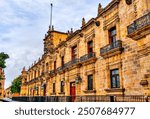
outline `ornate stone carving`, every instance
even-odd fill
[[[99,15],[103,9],[101,3],[99,3],[98,8],[98,17]]]
[[[51,40],[47,40],[46,42],[45,40],[44,47],[44,52],[45,54],[49,52],[52,53],[53,53],[54,49],[53,46],[54,48],[52,41]]]
[[[118,21],[119,23],[119,16],[117,12],[116,14],[115,14],[111,17],[108,19],[107,19],[104,21],[104,25],[103,29],[106,30],[107,30],[115,26]]]
[[[91,40],[95,37],[95,30],[93,30],[95,29],[91,30],[89,33],[85,34],[84,38],[85,36],[85,42]]]
[[[85,19],[86,18],[82,18],[82,26],[84,26],[86,24]]]

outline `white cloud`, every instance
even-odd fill
[[[112,0],[107,0],[107,2],[103,0],[48,0],[0,0],[0,27],[0,52],[4,51],[10,55],[10,59],[7,60],[7,68],[5,69],[6,77],[6,84],[5,88],[8,87],[13,79],[21,73],[21,69],[25,66],[29,66],[30,65],[42,55],[43,51],[43,42],[44,34],[47,32],[49,23],[50,3],[53,3],[53,23],[55,26],[55,30],[60,30],[65,32],[71,28],[72,27],[75,29],[79,29],[81,25],[82,16],[83,17],[85,17],[86,21],[93,17],[97,16],[97,11],[98,3],[101,2],[104,6]]]

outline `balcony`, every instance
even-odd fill
[[[107,58],[113,56],[117,54],[119,54],[123,51],[122,42],[123,41],[118,40],[117,41],[107,45],[100,49],[100,55],[105,58]]]
[[[95,52],[90,52],[92,53],[89,53],[80,57],[80,64],[81,62],[84,66],[84,64],[88,64],[92,63],[96,61],[96,57]]]
[[[59,73],[63,72],[63,67],[61,66],[60,68],[59,66],[56,70],[57,73]]]
[[[79,59],[75,58],[76,59],[72,59],[70,62],[70,66],[67,68],[70,70],[79,66],[77,64],[79,63]]]
[[[138,40],[143,37],[149,34],[150,32],[150,11],[149,13],[134,21],[131,25],[127,26],[128,33],[128,37],[129,37],[135,40]]]
[[[87,63],[85,64],[90,63],[94,61],[94,63],[96,59],[95,54],[96,53],[90,53],[85,55],[81,57],[79,58],[81,59],[76,58],[64,64],[64,66],[59,67],[55,70],[57,71],[51,70],[50,73],[51,78],[52,77],[57,73],[62,74],[60,73],[64,73],[65,70],[70,70],[79,66],[81,66],[77,64],[81,63],[83,64]]]
[[[55,70],[51,70],[50,72],[50,76],[53,77],[55,74]]]
[[[71,61],[68,61],[70,62],[65,63],[63,67],[62,66],[62,70],[64,70],[68,69],[71,65]]]
[[[76,58],[71,60],[71,65],[77,64],[79,60]]]
[[[77,64],[79,60],[76,58],[64,64],[64,66],[62,66],[58,68],[57,68],[56,72],[59,73],[63,73],[64,70],[68,69],[72,68],[71,69]]]

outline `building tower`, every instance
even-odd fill
[[[4,71],[0,66],[0,98],[3,98],[4,96],[4,86],[5,78]]]

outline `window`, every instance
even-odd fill
[[[40,70],[38,70],[38,76],[40,76]]]
[[[60,90],[61,93],[64,92],[64,81],[61,81],[61,85]]]
[[[110,29],[109,32],[109,42],[110,44],[115,42],[116,40],[116,27],[114,27]]]
[[[36,69],[34,72],[34,78],[36,78]]]
[[[45,65],[43,63],[42,68],[42,74],[44,71]]]
[[[75,47],[72,47],[72,60],[76,59],[77,57],[77,46],[73,46]]]
[[[39,87],[36,87],[36,92],[37,94],[35,95],[39,95]]]
[[[46,72],[48,72],[49,68],[49,64],[47,62],[46,64]]]
[[[54,71],[56,71],[56,61],[54,61]]]
[[[53,83],[53,93],[57,92],[56,91],[55,83]]]
[[[27,78],[25,78],[25,84],[27,82]]]
[[[93,75],[88,75],[88,90],[93,90]]]
[[[0,82],[0,90],[2,88],[2,84]]]
[[[87,49],[88,47],[88,54],[91,53],[93,53],[93,41],[89,41],[87,45],[88,45]]]
[[[61,59],[61,65],[63,68],[64,64],[64,56],[62,56]]]
[[[120,83],[119,74],[119,70],[117,69],[113,69],[115,70],[111,70],[111,88],[120,88]]]

